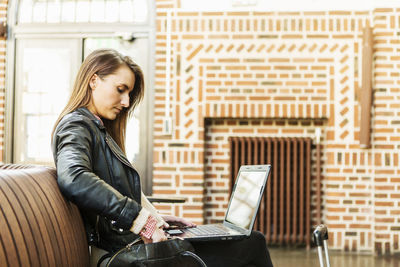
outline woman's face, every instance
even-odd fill
[[[123,65],[114,73],[106,76],[102,79],[95,74],[90,81],[90,86],[92,90],[92,98],[88,108],[92,113],[102,118],[110,120],[114,120],[123,108],[129,108],[129,94],[133,89],[135,82],[135,77],[133,72],[127,65]]]

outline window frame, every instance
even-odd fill
[[[15,79],[16,72],[15,68],[16,64],[16,44],[18,39],[41,38],[76,38],[82,40],[86,38],[103,38],[120,36],[127,33],[137,37],[143,37],[147,38],[149,45],[148,53],[147,57],[149,61],[146,72],[149,78],[146,85],[147,97],[142,101],[146,101],[147,111],[147,123],[144,127],[147,134],[147,141],[146,148],[147,152],[146,165],[146,173],[143,174],[142,181],[143,191],[147,194],[151,194],[152,190],[153,164],[153,139],[154,101],[154,84],[155,62],[154,58],[155,44],[155,1],[148,1],[148,23],[45,23],[17,24],[18,8],[19,0],[15,1],[9,1],[7,16],[8,26],[8,33],[6,54],[5,105],[5,117],[4,146],[3,155],[4,163],[15,163],[14,151],[15,149],[15,138],[14,138],[16,115],[16,95],[15,88],[16,84]]]

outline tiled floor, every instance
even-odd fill
[[[330,266],[333,267],[400,267],[400,256],[384,257],[375,257],[371,255],[357,255],[352,253],[348,253],[333,251],[329,251],[330,261]],[[291,249],[271,247],[269,249],[272,260],[275,267],[320,267],[317,250],[314,248],[308,251],[305,248]]]

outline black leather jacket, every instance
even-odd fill
[[[141,194],[140,179],[138,174],[119,147],[107,132],[102,123],[86,108],[80,108],[64,117],[57,126],[53,137],[52,148],[54,159],[57,169],[58,183],[62,193],[71,201],[79,207],[85,224],[89,245],[95,245],[106,250],[111,251],[121,248],[138,237],[129,230],[141,209]]]

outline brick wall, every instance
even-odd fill
[[[228,196],[229,185],[227,181],[229,161],[228,136],[314,136],[317,127],[322,129],[323,220],[330,228],[330,245],[334,249],[382,254],[398,252],[399,224],[398,164],[399,120],[395,117],[399,114],[398,95],[400,91],[399,72],[399,9],[378,9],[368,12],[184,12],[179,9],[179,1],[157,1],[157,22],[154,148],[154,194],[176,194],[186,196],[189,200],[183,205],[172,206],[160,205],[160,209],[191,218],[199,223],[221,220]],[[374,103],[372,113],[372,149],[359,149],[360,92],[362,59],[361,54],[361,33],[367,21],[373,26],[375,35],[374,48]],[[166,24],[167,12],[171,12],[171,70],[170,115],[173,119],[173,135],[163,135],[162,122],[166,115]]]
[[[374,87],[373,134],[373,148],[369,151],[372,155],[372,166],[373,178],[372,182],[374,226],[375,250],[378,253],[382,253],[399,252],[400,216],[400,196],[399,192],[400,186],[399,156],[398,149],[400,146],[400,105],[399,105],[400,93],[400,9],[377,9],[374,13],[375,56]]]

